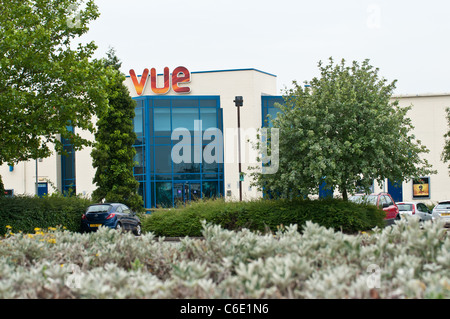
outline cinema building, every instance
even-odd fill
[[[125,83],[137,103],[134,127],[137,137],[135,145],[136,152],[134,174],[140,184],[139,192],[143,196],[146,208],[171,206],[203,197],[221,196],[230,199],[249,199],[261,197],[261,193],[251,186],[248,167],[257,165],[256,159],[257,155],[253,147],[258,129],[262,127],[268,114],[275,116],[277,112],[276,103],[284,103],[277,89],[277,76],[255,69],[244,69],[191,72],[182,66],[171,70],[167,68],[160,75],[153,69],[137,74],[131,71]],[[412,182],[396,184],[388,180],[380,187],[374,183],[373,191],[389,191],[397,201],[418,200],[435,202],[450,198],[450,180],[447,165],[441,161],[445,133],[448,129],[445,108],[450,106],[450,94],[396,96],[402,106],[414,105],[409,114],[415,127],[414,133],[431,151],[425,156],[437,171],[438,175],[422,176],[428,188],[417,192]],[[70,144],[66,144],[69,156],[52,155],[48,158],[19,163],[12,167],[6,165],[0,166],[0,172],[8,194],[43,194],[72,189],[79,194],[90,196],[96,187],[92,182],[95,172],[92,166],[91,149],[87,148],[77,152],[70,152]],[[236,96],[243,96],[243,107],[236,107]],[[78,132],[93,140],[91,133]],[[238,122],[240,127],[240,144],[238,137]],[[321,196],[327,196],[326,192],[320,191]]]

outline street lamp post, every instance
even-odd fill
[[[35,193],[37,197],[39,195],[39,191],[38,184],[39,186],[38,182],[39,184],[38,175],[38,160],[36,157],[35,172],[36,175],[35,180]]]
[[[238,150],[239,164],[238,162],[239,170],[239,196],[241,202],[242,200],[242,180],[241,176],[242,172],[241,161],[241,144],[240,123],[240,109],[243,105],[243,97],[241,96],[236,96],[234,102],[237,108],[237,114],[238,134]]]

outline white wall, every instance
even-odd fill
[[[450,94],[426,94],[422,95],[410,95],[394,96],[393,99],[398,99],[400,106],[406,107],[412,105],[412,109],[408,113],[414,127],[413,133],[419,141],[431,151],[423,156],[433,165],[433,169],[439,172],[434,175],[430,175],[430,199],[413,199],[412,186],[412,182],[403,183],[403,201],[422,201],[428,203],[435,203],[442,200],[450,199],[450,179],[448,165],[449,163],[442,162],[441,157],[445,142],[444,136],[449,129],[446,117],[446,108],[450,106]],[[383,191],[383,187],[376,186],[375,191]],[[387,183],[385,189],[387,190]]]

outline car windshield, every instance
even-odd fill
[[[352,196],[349,200],[353,202],[361,204],[362,203],[370,204],[372,205],[376,205],[378,196],[376,195],[364,195],[362,196]]]
[[[436,206],[435,209],[440,210],[438,209],[445,210],[450,210],[450,202],[444,202],[446,203],[441,203]]]
[[[111,207],[111,205],[96,205],[88,207],[87,212],[88,213],[95,213],[108,212]]]
[[[411,204],[397,204],[399,211],[412,211],[413,209],[413,205]]]

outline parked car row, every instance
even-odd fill
[[[385,219],[389,225],[390,224],[408,215],[418,217],[421,222],[436,220],[443,220],[447,226],[450,225],[450,200],[440,201],[431,211],[423,202],[402,202],[396,203],[388,193],[378,193],[380,194],[360,195],[351,196],[349,200],[358,203],[365,203],[372,204],[382,209],[387,213]]]
[[[386,193],[377,193],[379,194],[361,195],[356,195],[349,198],[350,201],[357,203],[365,203],[374,205],[384,210],[386,214],[385,220],[389,225],[400,219],[399,209],[392,198],[390,194]]]
[[[357,195],[350,197],[350,201],[357,203],[365,203],[372,204],[384,210],[386,214],[385,220],[389,225],[407,215],[417,217],[423,222],[431,220],[442,220],[446,222],[446,225],[450,225],[450,200],[442,201],[435,206],[431,212],[423,202],[403,202],[395,203],[390,194],[386,193],[377,193],[379,194],[361,195]],[[119,230],[132,231],[136,236],[141,236],[141,223],[139,217],[125,205],[120,203],[103,203],[89,206],[86,211],[82,216],[81,224],[83,232],[94,231],[103,226]]]

